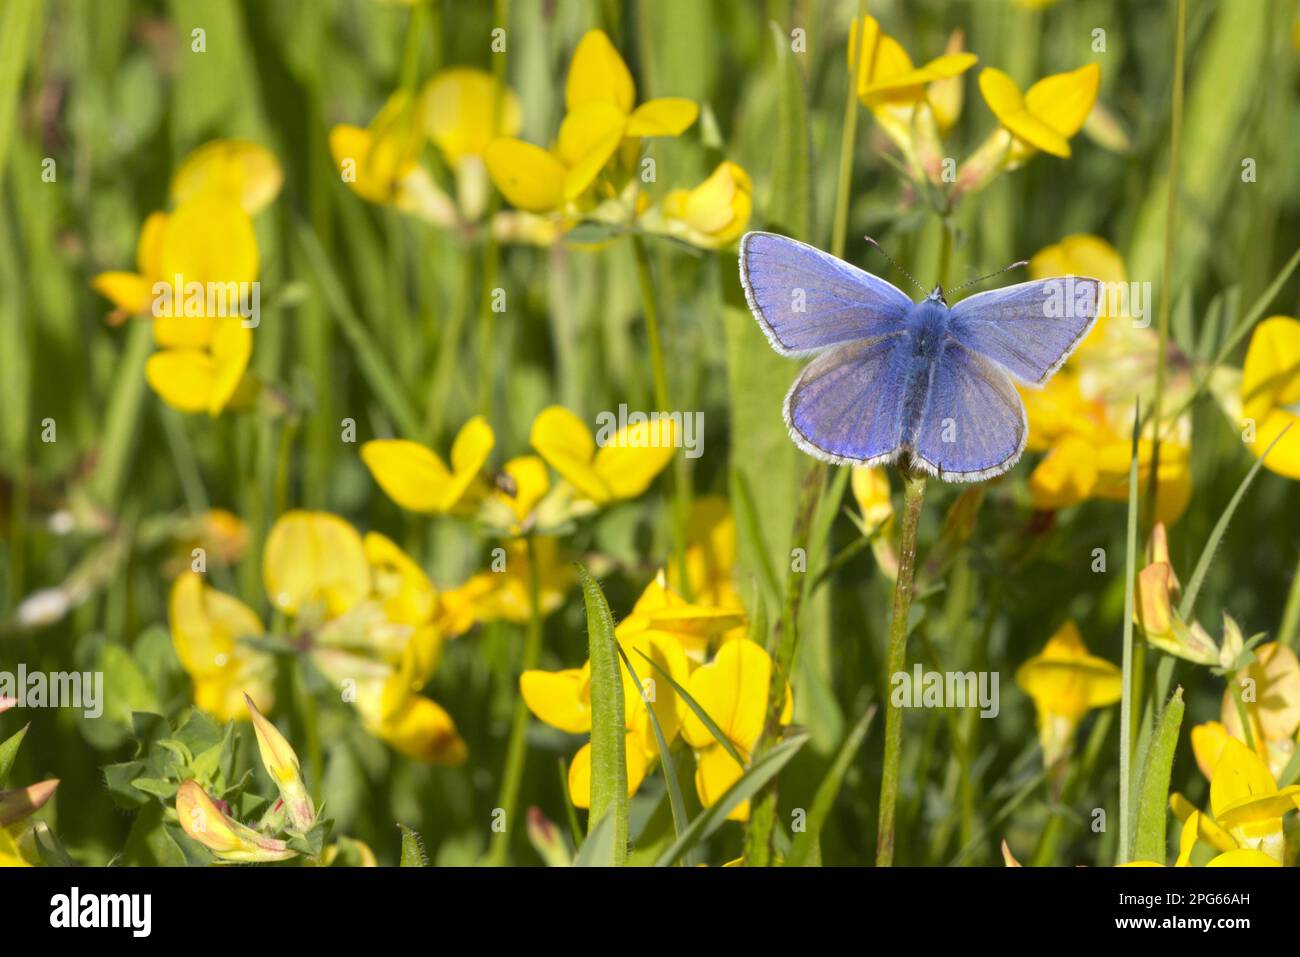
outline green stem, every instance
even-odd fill
[[[908,620],[912,597],[918,526],[924,497],[925,476],[904,473],[904,507],[900,538],[898,574],[895,586],[885,678],[888,683],[894,674],[905,673]],[[877,866],[887,867],[892,865],[895,845],[894,821],[901,759],[902,710],[891,703],[886,709],[885,745],[879,814],[876,861]]]
[[[837,201],[834,213],[831,252],[837,257],[842,258],[845,250],[852,174],[853,157],[858,113],[856,94],[856,59],[850,58],[848,65],[848,78],[842,134],[840,148],[837,182]],[[859,0],[857,16],[851,29],[860,29],[858,44],[860,49],[865,29],[863,22],[866,6],[865,0]]]
[[[497,807],[504,811],[505,829],[493,833],[487,862],[491,866],[504,866],[507,862],[511,830],[521,787],[526,753],[526,734],[529,721],[529,713],[521,695],[516,695],[503,777]],[[520,672],[536,669],[540,657],[542,641],[543,621],[540,605],[540,574],[533,537],[526,537],[531,614],[526,633]]]
[[[660,312],[648,252],[643,239],[633,233],[630,237],[634,252],[650,353],[654,402],[659,412],[669,413],[674,411],[668,389],[660,321]],[[674,455],[673,462],[672,503],[674,561],[677,565],[679,580],[688,600],[693,598],[689,591],[686,561],[686,537],[689,514],[690,481],[689,464],[684,455]]]
[[[1184,57],[1187,11],[1187,0],[1178,0],[1177,13],[1169,169],[1159,321],[1157,362],[1151,420],[1154,424],[1145,521],[1147,529],[1153,526],[1157,516],[1159,455],[1162,402],[1165,385],[1173,282],[1173,264],[1184,98]]]

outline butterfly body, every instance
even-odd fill
[[[1065,296],[1057,286],[1067,280],[1044,280],[979,294],[949,307],[940,288],[916,303],[889,283],[803,243],[770,233],[752,232],[741,239],[740,272],[750,309],[774,348],[784,355],[815,356],[787,393],[783,413],[793,440],[808,453],[831,463],[876,466],[906,457],[912,466],[948,481],[976,481],[1002,473],[1016,463],[1029,436],[1026,413],[1012,381],[1040,388],[1096,321],[1097,280],[1072,278]]]

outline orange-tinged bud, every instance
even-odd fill
[[[278,788],[290,821],[295,829],[305,831],[315,823],[315,812],[311,798],[301,777],[298,757],[288,742],[275,726],[259,711],[251,698],[245,694],[246,703],[252,719],[262,761],[268,773]]]
[[[176,810],[182,828],[187,836],[208,848],[221,860],[236,863],[254,863],[286,860],[297,855],[285,842],[261,834],[227,817],[198,783],[191,779],[181,785],[176,798]]]

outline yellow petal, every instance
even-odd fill
[[[1047,456],[1039,462],[1031,474],[1028,482],[1031,502],[1035,508],[1051,510],[1071,506],[1087,499],[1095,490],[1097,474],[1096,451],[1090,442],[1074,436],[1067,436],[1050,450]]]
[[[680,135],[695,122],[699,113],[699,106],[689,99],[673,97],[652,99],[640,105],[633,111],[627,122],[626,135],[636,137],[674,137]]]
[[[727,738],[743,752],[748,752],[756,743],[764,724],[772,664],[767,652],[753,641],[742,639],[723,643],[712,662],[698,668],[691,677],[688,689],[692,698],[701,706]],[[688,742],[695,748],[706,748],[715,738],[691,709],[684,714],[682,733]]]
[[[388,496],[401,507],[415,512],[434,513],[440,512],[453,476],[440,458],[428,448],[418,443],[406,440],[371,440],[361,447],[361,457],[374,478]]]
[[[254,215],[275,199],[283,184],[283,172],[273,153],[261,145],[244,140],[214,140],[193,151],[174,173],[171,185],[171,194],[174,202],[181,204],[205,192],[215,192],[240,204],[249,215]]]
[[[575,807],[588,810],[590,806],[591,774],[591,745],[589,743],[582,746],[574,756],[569,767],[568,778],[570,797]],[[628,795],[633,797],[644,779],[647,768],[647,758],[634,734],[628,733],[625,743],[625,757],[627,772]]]
[[[1025,94],[1024,103],[1029,112],[1066,140],[1079,131],[1096,101],[1101,72],[1099,64],[1092,63],[1073,71],[1048,76],[1033,84]]]
[[[696,788],[701,802],[705,807],[715,804],[743,774],[744,770],[721,745],[715,743],[697,752]],[[728,820],[747,821],[749,814],[749,801],[745,800],[728,815]]]
[[[454,167],[467,157],[483,155],[492,140],[500,136],[510,137],[518,133],[521,123],[520,100],[511,89],[502,86],[493,74],[470,67],[455,67],[438,72],[425,86],[421,95],[421,113],[426,133],[441,151],[449,164]]]
[[[583,194],[595,181],[621,143],[627,117],[609,103],[591,102],[568,114],[562,123],[557,144],[557,152],[561,160],[568,168],[565,176],[564,193],[566,200],[573,201]]]
[[[1300,321],[1285,316],[1273,316],[1260,323],[1253,332],[1243,368],[1241,391],[1243,416],[1255,424],[1255,440],[1250,449],[1257,456],[1261,456],[1286,428],[1290,427],[1265,460],[1265,468],[1290,478],[1300,479],[1300,380]]]
[[[391,622],[413,625],[424,624],[432,619],[437,605],[437,593],[424,571],[390,539],[378,532],[367,532],[363,540],[363,549],[372,574],[372,585],[374,593],[383,600],[386,618]]]
[[[151,281],[143,275],[124,271],[112,271],[97,274],[92,281],[92,288],[101,295],[113,302],[116,307],[126,313],[133,315],[139,315],[149,312],[153,298]]]
[[[531,670],[523,672],[520,677],[520,693],[527,707],[540,721],[564,731],[575,734],[588,733],[591,729],[591,717],[589,707],[589,669],[585,666],[581,669],[570,669],[554,672]]]
[[[338,516],[327,513],[296,510],[281,515],[267,536],[263,557],[263,580],[272,604],[287,615],[296,615],[306,604],[322,603],[329,618],[341,615],[366,598],[370,589],[370,570],[361,538],[354,528]]]
[[[487,147],[484,157],[489,174],[499,190],[512,205],[522,210],[539,213],[558,209],[564,205],[565,197],[566,168],[557,158],[545,149],[518,139],[496,139]]]
[[[161,257],[162,280],[172,284],[178,275],[183,283],[251,283],[257,279],[259,265],[257,244],[251,219],[237,203],[212,193],[203,193],[178,206],[166,222]]]
[[[263,635],[263,626],[254,612],[236,598],[206,587],[199,575],[193,572],[184,572],[173,584],[169,600],[169,621],[174,648],[183,666],[191,676],[201,677],[217,673],[228,665],[237,637]]]
[[[606,482],[591,465],[595,452],[595,439],[583,421],[566,408],[556,405],[543,409],[534,419],[530,434],[530,443],[546,462],[568,481],[584,496],[599,504],[609,501],[613,495]]]
[[[1078,629],[1073,621],[1067,620],[1052,637],[1039,655],[1022,664],[1016,673],[1016,684],[1032,697],[1041,716],[1058,716],[1076,723],[1088,710],[1109,705],[1120,699],[1122,688],[1122,671],[1112,663],[1088,654]]]
[[[455,766],[463,763],[467,756],[467,746],[459,734],[451,717],[439,704],[419,694],[409,694],[378,723],[369,725],[372,732],[398,751],[417,760],[430,764]]]
[[[142,226],[136,249],[137,269],[144,276],[152,280],[162,278],[163,274],[162,252],[169,215],[160,211],[155,211],[148,216]]]
[[[1239,848],[1234,850],[1222,853],[1209,861],[1206,867],[1281,867],[1282,863],[1270,857],[1262,851],[1251,848]]]
[[[1222,723],[1210,721],[1194,726],[1189,734],[1195,758],[1199,768],[1207,780],[1211,779],[1215,768],[1221,759],[1226,741],[1229,735]]]
[[[155,392],[169,405],[183,412],[194,413],[209,411],[216,392],[217,364],[208,352],[194,349],[170,349],[152,354],[146,364],[146,379]]]
[[[502,472],[513,482],[513,492],[509,494],[503,491],[498,491],[497,495],[508,504],[516,520],[522,522],[526,520],[536,505],[545,495],[550,487],[549,477],[545,462],[537,456],[525,455],[510,460],[503,465]]]
[[[596,452],[592,467],[602,484],[608,488],[613,499],[629,499],[640,495],[671,460],[674,454],[675,424],[665,413],[655,423],[649,420],[629,425],[617,433]]]
[[[450,510],[460,503],[466,492],[482,470],[493,447],[495,439],[493,431],[483,416],[479,415],[471,418],[462,426],[453,442],[451,453],[452,479],[444,493],[443,510]]]
[[[1229,737],[1224,740],[1224,746],[1211,778],[1211,808],[1215,820],[1228,828],[1263,818],[1280,817],[1289,807],[1289,797],[1279,802],[1273,799],[1281,796],[1276,783],[1263,760],[1241,742]]]
[[[602,102],[612,105],[625,115],[631,112],[635,98],[635,87],[630,73],[623,59],[604,32],[600,30],[590,30],[583,36],[575,50],[569,69],[565,90],[565,105],[569,113],[591,102]]]
[[[239,386],[249,362],[252,349],[252,331],[238,317],[217,320],[210,347],[213,364],[213,376],[207,411],[215,416],[226,406]]]

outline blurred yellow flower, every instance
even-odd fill
[[[391,96],[367,128],[340,123],[329,130],[330,151],[343,182],[359,196],[372,203],[391,206],[445,229],[458,224],[458,214],[452,201],[436,184],[419,160],[425,144],[425,133],[419,105],[409,91],[399,90]]]
[[[753,641],[745,638],[723,643],[712,661],[697,668],[691,675],[687,690],[747,764],[763,730],[772,675],[772,661],[766,651]],[[696,785],[700,800],[706,807],[715,803],[743,775],[744,770],[691,709],[684,711],[682,735],[695,751],[697,760]],[[788,684],[779,724],[784,726],[790,722],[793,712],[792,698]],[[729,814],[728,820],[746,821],[749,815],[749,803],[746,799]]]
[[[272,604],[284,614],[295,617],[308,613],[316,621],[342,615],[366,598],[370,590],[370,570],[360,535],[342,518],[328,513],[294,510],[281,515],[268,534],[263,553],[263,581]]]
[[[1203,841],[1222,853],[1245,849],[1261,852],[1277,863],[1282,863],[1285,841],[1282,818],[1290,811],[1300,807],[1300,784],[1279,788],[1274,777],[1260,757],[1235,738],[1224,736],[1220,753],[1210,776],[1211,813],[1207,815],[1199,811],[1179,794],[1171,795],[1170,803],[1175,815],[1185,823],[1179,863],[1186,863],[1197,839]]]
[[[1042,389],[1019,388],[1031,424],[1027,448],[1047,453],[1028,478],[1031,503],[1037,509],[1060,509],[1094,498],[1127,502],[1134,400],[1140,400],[1144,409],[1154,388],[1157,338],[1150,326],[1150,303],[1141,296],[1141,287],[1128,282],[1121,257],[1108,243],[1095,236],[1075,234],[1039,251],[1029,262],[1033,279],[1075,275],[1101,279],[1103,292],[1098,322],[1076,352]],[[1171,524],[1183,514],[1191,496],[1190,447],[1191,416],[1183,415],[1176,421],[1163,419],[1158,480],[1158,520]],[[1164,409],[1172,412],[1191,388],[1187,362],[1171,347]],[[1141,488],[1149,479],[1153,449],[1154,424],[1149,424],[1139,443],[1138,463]]]
[[[693,500],[687,523],[687,540],[685,554],[685,567],[688,587],[684,587],[678,562],[670,562],[666,570],[666,582],[669,589],[678,594],[690,594],[694,603],[719,609],[743,611],[743,603],[735,585],[735,567],[737,559],[737,533],[735,521],[726,497],[706,494]],[[724,640],[744,633],[733,631],[724,634]]]
[[[1068,140],[1079,131],[1096,101],[1100,78],[1100,65],[1092,63],[1073,71],[1048,76],[1036,82],[1023,95],[1013,80],[1006,73],[991,67],[984,68],[979,75],[979,85],[985,100],[1002,125],[1016,139],[1011,147],[1010,164],[1017,165],[1039,150],[1061,157],[1069,157],[1071,153]]]
[[[503,87],[491,72],[469,67],[454,67],[438,72],[422,89],[420,99],[424,129],[450,166],[458,170],[471,161],[480,161],[494,137],[514,136],[522,126],[519,98],[509,87]]]
[[[1265,467],[1278,474],[1300,480],[1300,321],[1286,316],[1274,316],[1262,321],[1254,330],[1247,350],[1241,382],[1242,429],[1249,427],[1249,447],[1257,457],[1261,456],[1286,428],[1291,427],[1263,461]]]
[[[1088,711],[1113,704],[1121,698],[1122,676],[1120,669],[1110,662],[1089,654],[1078,629],[1073,621],[1067,620],[1049,640],[1041,652],[1021,665],[1016,673],[1016,683],[1035,703],[1040,741],[1046,767],[1051,767],[1071,752],[1078,725]]]
[[[169,621],[173,646],[182,665],[193,681],[195,705],[222,721],[247,719],[244,697],[247,693],[262,711],[269,710],[274,701],[273,684],[274,662],[270,654],[253,649],[239,639],[264,635],[264,626],[253,610],[237,599],[207,586],[198,574],[187,571],[173,582],[169,602]]]
[[[676,237],[701,248],[716,249],[729,245],[743,233],[749,221],[752,210],[752,183],[747,173],[735,163],[724,160],[707,179],[693,189],[677,189],[670,192],[659,207],[650,209],[642,219],[642,225],[646,230]]]
[[[1300,661],[1289,647],[1276,642],[1267,642],[1253,648],[1253,661],[1228,678],[1229,686],[1225,689],[1220,708],[1221,723],[1207,723],[1239,741],[1248,742],[1242,723],[1238,700],[1246,715],[1255,749],[1275,776],[1280,775],[1295,752],[1297,730],[1300,726]],[[1193,730],[1193,745],[1203,772],[1215,762],[1201,760],[1201,751],[1196,748],[1196,729]],[[1215,732],[1202,732],[1203,739]]]
[[[362,445],[361,456],[372,475],[388,496],[403,509],[429,514],[442,514],[467,510],[486,490],[479,476],[495,443],[494,432],[482,416],[474,416],[463,425],[452,444],[450,469],[436,453],[419,443],[407,440],[372,440]]]
[[[627,425],[608,437],[597,449],[597,441],[585,423],[563,406],[551,406],[540,412],[533,422],[530,437],[531,444],[541,457],[575,489],[580,497],[596,506],[601,506],[640,495],[668,464],[674,454],[675,424],[666,414]]]
[[[939,144],[939,136],[952,125],[961,109],[962,93],[958,77],[977,62],[977,56],[962,51],[960,34],[950,41],[948,51],[920,67],[915,67],[907,52],[897,40],[882,31],[877,20],[869,14],[865,16],[849,30],[849,63],[856,66],[856,93],[859,100],[870,109],[879,125],[900,149],[914,177],[924,176],[937,183],[941,181],[943,151]],[[856,55],[860,45],[863,56]]]
[[[272,202],[279,193],[283,183],[283,172],[274,155],[263,146],[245,140],[214,140],[193,151],[176,170],[171,181],[171,195],[174,203],[181,204],[203,193],[214,192],[236,200],[249,216],[254,216]]]
[[[639,152],[639,139],[646,137],[673,137],[681,135],[698,117],[698,104],[675,96],[655,99],[635,107],[635,84],[626,64],[603,30],[589,30],[581,39],[572,57],[565,88],[565,114],[553,151],[506,136],[488,146],[485,157],[489,173],[499,189],[516,208],[536,213],[559,211],[583,197],[612,159],[619,158],[625,174]]]

